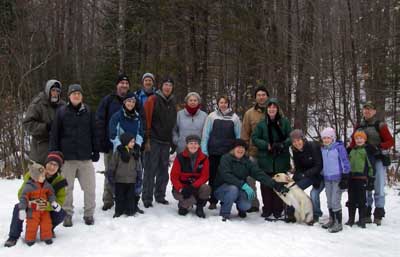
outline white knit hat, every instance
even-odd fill
[[[336,139],[336,133],[334,129],[330,127],[326,128],[321,132],[321,138],[328,137],[332,138],[334,142]]]

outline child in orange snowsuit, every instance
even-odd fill
[[[49,201],[55,211],[61,211],[61,206],[56,201],[54,190],[50,184],[45,180],[44,167],[37,163],[33,163],[30,168],[31,177],[27,182],[23,189],[19,204],[19,216],[20,220],[26,220],[25,242],[30,246],[35,243],[37,231],[40,225],[40,239],[47,244],[51,244],[53,235],[52,232],[52,224],[50,214],[48,211],[41,211],[31,207],[31,203],[34,203],[38,201]]]

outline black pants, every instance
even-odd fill
[[[222,156],[220,155],[210,155],[209,158],[209,184],[211,188],[212,191],[210,197],[210,203],[218,203],[218,200],[214,197],[214,193],[217,188],[215,188],[214,184],[220,162],[220,160]]]
[[[349,183],[348,192],[348,207],[357,208],[362,208],[366,206],[366,183],[367,181],[363,179],[350,179]]]
[[[133,183],[115,183],[115,213],[120,215],[125,213],[129,215],[134,213],[136,197],[135,199],[135,184]]]

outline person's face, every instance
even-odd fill
[[[366,107],[361,111],[363,111],[363,115],[366,120],[368,120],[374,117],[376,113],[376,110],[372,108]]]
[[[277,115],[278,109],[278,107],[274,104],[270,104],[267,109],[268,115],[272,118],[273,118]]]
[[[83,99],[83,95],[78,91],[76,91],[74,92],[69,95],[69,99],[72,105],[76,106],[80,104],[81,103]]]
[[[292,144],[294,148],[300,151],[302,151],[304,146],[304,142],[303,139],[295,138],[297,139],[292,139]]]
[[[246,149],[242,146],[238,146],[234,148],[234,155],[237,159],[241,159],[244,155],[246,151]]]
[[[227,110],[229,106],[228,102],[225,98],[221,98],[218,103],[218,107],[222,112]]]
[[[199,105],[199,101],[197,97],[193,96],[190,96],[187,101],[188,106],[191,108],[195,108]]]
[[[125,101],[124,104],[127,110],[132,111],[134,109],[136,102],[137,101],[131,100],[133,99],[129,99]]]
[[[256,103],[261,104],[265,104],[268,99],[267,93],[263,91],[258,91],[256,94]]]
[[[153,81],[150,77],[146,77],[143,81],[143,86],[146,90],[150,90],[153,86],[154,82]]]
[[[330,145],[331,143],[332,145],[333,139],[330,137],[323,137],[322,140],[323,144],[326,146]]]
[[[127,145],[129,149],[133,149],[135,144],[135,139],[133,139],[127,144],[129,145]]]
[[[172,93],[173,86],[172,83],[167,82],[163,84],[162,87],[162,92],[166,97],[167,95],[167,97],[171,95]]]
[[[365,144],[366,142],[366,140],[362,137],[355,137],[355,142],[357,146],[361,146]]]
[[[45,180],[45,173],[41,173],[38,178],[38,182],[43,183]]]
[[[45,167],[45,172],[47,177],[50,177],[57,173],[57,172],[59,168],[59,167],[58,163],[54,161],[51,161],[47,163]]]
[[[117,85],[117,94],[120,96],[125,96],[127,93],[129,89],[129,82],[127,80],[124,80],[120,81]]]
[[[187,145],[188,151],[192,154],[196,153],[198,150],[200,146],[198,142],[196,141],[190,141]]]
[[[54,98],[52,97],[57,98],[60,94],[60,92],[58,88],[53,87],[50,91],[50,97]]]

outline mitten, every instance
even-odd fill
[[[91,156],[92,163],[93,162],[97,162],[99,160],[100,156],[99,152],[93,152]]]
[[[252,201],[255,197],[255,193],[253,189],[246,183],[244,183],[241,188],[241,189],[245,191],[246,194],[249,201]]]
[[[194,187],[191,185],[187,187],[184,187],[181,191],[181,193],[184,199],[187,199],[191,197],[194,191]]]
[[[171,144],[170,151],[170,155],[174,154],[176,150],[177,146],[175,144]]]
[[[58,203],[54,201],[54,202],[51,203],[51,205],[54,211],[59,212],[61,211],[61,207]]]
[[[273,181],[273,189],[280,193],[285,195],[285,194],[289,192],[289,190],[286,186],[285,188],[285,183],[281,182],[279,182]]]
[[[19,209],[19,216],[18,216],[21,221],[24,221],[26,218],[26,211],[21,209],[20,211]]]
[[[349,179],[349,175],[347,174],[342,174],[342,177],[339,183],[339,188],[343,190],[348,189]]]

